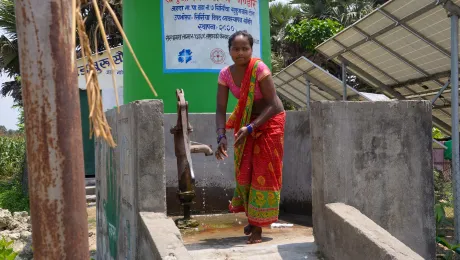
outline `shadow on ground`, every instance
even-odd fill
[[[281,259],[286,260],[297,260],[297,259],[301,260],[310,259],[310,260],[317,259],[321,259],[317,257],[316,250],[316,245],[312,242],[305,242],[303,243],[296,243],[279,245],[277,246],[279,255],[280,255]]]
[[[235,237],[220,238],[206,239],[202,239],[199,243],[188,245],[186,246],[188,250],[193,251],[193,250],[214,249],[225,249],[242,247],[247,245],[246,242],[248,238],[248,236],[237,236]],[[269,237],[263,237],[262,240],[262,244],[273,240],[273,238]]]

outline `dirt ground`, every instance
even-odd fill
[[[90,253],[93,258],[95,258],[94,254],[96,250],[96,207],[94,206],[92,206],[87,208],[88,220],[88,230],[89,238],[88,236],[89,242],[89,247]]]

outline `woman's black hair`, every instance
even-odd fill
[[[253,48],[253,44],[254,40],[252,35],[245,30],[243,31],[238,31],[233,34],[229,37],[228,44],[229,49],[231,48],[232,44],[232,43],[236,37],[241,35],[241,36],[249,38],[248,39],[249,43],[251,47],[252,48]]]

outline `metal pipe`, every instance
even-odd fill
[[[29,180],[29,189],[34,259],[89,259],[88,240],[88,224],[87,220],[84,177],[82,138],[79,97],[76,73],[76,67],[71,58],[75,51],[75,43],[72,37],[72,1],[54,0],[15,0],[15,7],[25,118]]]
[[[203,153],[206,155],[204,156],[209,156],[213,155],[213,151],[211,146],[209,145],[208,145],[197,143],[192,142],[191,146],[190,144],[190,149],[191,153]]]
[[[346,101],[347,101],[347,87],[346,72],[347,74],[346,70],[346,66],[345,62],[342,61],[341,65],[342,69],[342,75],[343,91],[343,100]]]
[[[436,95],[432,100],[432,102],[431,100],[432,106],[436,101],[442,94],[447,87],[449,86],[450,82],[450,81],[449,79],[439,91]]]
[[[311,84],[309,80],[307,78],[306,83],[306,89],[307,101],[306,99],[307,106],[307,110],[310,110],[310,94]]]
[[[459,156],[460,152],[459,141],[459,115],[458,111],[459,102],[458,97],[459,93],[458,64],[459,59],[458,56],[458,25],[459,19],[457,15],[452,15],[451,18],[451,73],[451,109],[452,117],[451,115],[452,125],[452,171],[454,183],[454,230],[455,238],[458,244],[460,237],[460,169]]]

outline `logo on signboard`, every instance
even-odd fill
[[[183,49],[183,50],[179,52],[178,57],[178,61],[181,63],[189,63],[192,59],[192,51],[189,49]]]
[[[214,62],[212,63],[218,64],[222,64],[225,60],[226,57],[225,53],[222,49],[218,48],[217,48],[213,50],[212,50],[210,54],[210,59]]]

